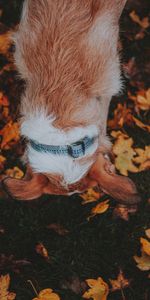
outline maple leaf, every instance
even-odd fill
[[[118,138],[113,146],[113,153],[117,156],[115,159],[115,164],[116,168],[120,171],[121,174],[126,176],[128,175],[128,171],[133,172],[138,172],[138,168],[133,164],[133,159],[136,154],[132,147],[133,146],[133,142],[132,138],[125,138],[125,137],[121,135],[120,134]]]
[[[9,143],[13,141],[13,142],[17,142],[18,141],[20,137],[19,132],[19,126],[17,122],[14,122],[13,124],[12,120],[6,124],[2,130],[0,130],[0,136],[1,134],[3,138],[2,139],[1,148],[8,149],[9,147]]]
[[[132,95],[129,91],[128,95],[129,93],[129,98],[133,101],[134,101],[135,104],[140,110],[147,111],[150,109],[150,87],[149,89],[145,91],[146,90],[140,90],[135,97],[134,95]]]
[[[40,243],[36,245],[36,252],[46,259],[49,260],[49,257],[48,252],[44,245],[41,243]]]
[[[19,167],[15,167],[11,169],[7,169],[5,173],[7,175],[14,178],[19,179],[23,177],[24,175],[23,171],[18,168]]]
[[[81,194],[80,193],[80,197],[85,201],[82,201],[82,203],[83,205],[88,203],[97,201],[100,197],[100,193],[96,191],[92,188],[88,189],[85,193]]]
[[[137,15],[135,11],[132,11],[129,15],[132,20],[136,23],[138,24],[144,29],[148,28],[150,26],[149,19],[148,17],[145,17],[141,20],[138,15]]]
[[[102,202],[101,202],[97,204],[93,209],[92,207],[91,214],[87,219],[88,219],[88,220],[98,214],[101,214],[105,212],[109,207],[109,202],[108,204],[109,200],[107,200]]]
[[[137,154],[137,156],[133,158],[133,159],[136,164],[139,164],[139,171],[142,171],[146,169],[150,168],[150,146],[145,146],[145,149],[135,148],[135,150]]]
[[[108,127],[113,128],[123,127],[124,123],[129,124],[132,122],[132,113],[131,109],[126,107],[126,104],[122,105],[123,104],[118,103],[117,107],[114,112],[114,116],[113,119],[109,120],[108,121]]]
[[[121,269],[118,275],[117,279],[113,280],[115,279],[109,279],[110,282],[112,286],[112,290],[111,288],[112,291],[121,290],[129,286],[130,282],[131,281],[125,278],[123,273]]]
[[[52,289],[49,288],[47,289],[42,290],[39,294],[38,297],[37,297],[31,300],[60,300],[60,297],[55,293],[54,293]]]
[[[3,300],[14,300],[16,298],[16,294],[8,291],[10,283],[10,277],[8,273],[7,275],[1,276],[0,277],[0,299]]]
[[[108,284],[105,282],[103,280],[100,276],[97,280],[95,279],[90,279],[86,280],[87,283],[90,288],[89,290],[84,293],[82,297],[86,299],[101,300],[107,300],[107,298],[109,291]]]

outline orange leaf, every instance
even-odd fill
[[[100,276],[97,280],[93,279],[90,279],[86,280],[87,283],[90,288],[87,292],[84,293],[82,297],[85,299],[102,300],[107,300],[108,292],[109,294],[109,289],[107,283],[103,281],[103,280]]]
[[[141,237],[140,240],[140,241],[142,245],[142,251],[148,255],[150,256],[150,242],[146,239]]]
[[[149,19],[148,17],[144,17],[141,21],[140,19],[138,15],[137,15],[135,11],[132,11],[129,15],[130,17],[134,22],[138,24],[144,29],[148,28],[150,26]]]
[[[130,282],[130,280],[126,279],[124,276],[123,271],[122,273],[121,269],[118,275],[117,279],[114,280],[110,279],[110,282],[112,286],[112,291],[121,290],[129,286]]]
[[[8,291],[10,283],[10,277],[8,273],[7,275],[1,276],[0,277],[0,299],[3,300],[14,300],[16,298],[16,294]]]
[[[97,201],[100,197],[100,193],[96,191],[92,188],[88,189],[85,193],[81,194],[80,193],[80,197],[85,201],[82,201],[82,203],[83,205],[88,203]]]
[[[10,122],[6,124],[2,130],[0,130],[0,135],[4,136],[3,137],[1,145],[2,150],[4,148],[9,148],[9,143],[13,141],[13,142],[17,142],[18,141],[20,137],[19,132],[19,126],[17,122],[14,122],[14,124],[11,120]]]
[[[5,175],[7,175],[14,178],[19,179],[23,177],[24,175],[23,171],[18,168],[19,167],[15,167],[11,169],[7,169],[5,173],[7,174]]]
[[[43,244],[41,243],[40,243],[36,245],[36,252],[42,256],[43,257],[47,259],[49,259],[48,251],[47,250]]]
[[[60,297],[55,293],[53,293],[53,290],[49,288],[47,289],[42,290],[39,294],[38,297],[37,297],[31,300],[60,300]]]

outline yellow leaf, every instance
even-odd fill
[[[138,15],[137,15],[135,11],[132,11],[129,15],[132,20],[136,23],[138,24],[144,29],[148,28],[150,26],[149,19],[148,17],[145,17],[141,20]]]
[[[143,123],[139,120],[133,116],[132,118],[136,125],[141,128],[148,131],[149,133],[150,131],[150,125],[147,125]]]
[[[7,275],[1,276],[0,277],[0,299],[3,300],[14,300],[16,298],[16,294],[8,291],[10,283],[10,277],[8,273]]]
[[[103,281],[103,280],[100,276],[97,280],[91,279],[86,280],[87,283],[90,288],[87,292],[84,293],[82,297],[86,299],[101,300],[107,300],[108,292],[109,294],[109,289],[107,283]]]
[[[60,297],[55,293],[53,293],[53,290],[49,288],[50,289],[45,289],[40,292],[38,296],[39,297],[37,297],[31,300],[60,300]]]
[[[135,150],[137,154],[137,156],[133,158],[133,161],[137,164],[139,164],[139,171],[142,171],[149,168],[150,166],[150,146],[146,146],[145,149],[135,148]]]
[[[23,177],[24,175],[23,171],[18,168],[19,167],[15,167],[11,169],[7,169],[5,173],[7,174],[5,175],[7,175],[14,178],[19,179]]]
[[[6,54],[10,46],[11,42],[11,32],[9,31],[5,33],[0,35],[0,53],[5,54]]]
[[[36,245],[36,252],[42,256],[43,257],[47,259],[49,259],[48,251],[47,250],[43,244],[41,243],[40,243]]]
[[[91,202],[97,201],[100,197],[100,193],[96,191],[92,188],[88,189],[85,193],[81,194],[80,193],[80,197],[85,201],[82,201],[82,203],[83,205]]]
[[[142,251],[148,255],[150,256],[150,242],[146,239],[141,237],[140,240],[140,241],[142,245]]]
[[[14,123],[11,121],[7,123],[1,131],[0,129],[0,136],[1,134],[3,138],[2,139],[1,147],[2,149],[4,148],[8,149],[9,147],[9,143],[13,141],[13,142],[17,142],[18,141],[20,137],[19,132],[19,126],[17,122],[14,122]]]
[[[133,164],[133,159],[136,154],[132,147],[133,146],[133,142],[132,138],[125,138],[125,137],[121,135],[120,134],[118,138],[115,142],[113,146],[113,151],[116,156],[115,160],[115,164],[116,168],[120,171],[121,174],[126,176],[128,175],[128,171],[133,172],[138,172],[138,168]]]
[[[120,269],[120,271],[116,280],[114,280],[110,279],[110,282],[112,286],[112,291],[120,290],[129,286],[130,282],[129,280],[125,278],[123,273]]]
[[[109,208],[109,203],[108,205],[109,200],[108,200],[101,202],[97,204],[93,209],[92,207],[92,214],[88,219],[98,214],[102,214],[103,213]]]
[[[142,251],[142,255],[140,257],[138,256],[134,256],[134,260],[136,261],[137,265],[138,268],[143,271],[147,271],[150,270],[150,256],[143,252]]]

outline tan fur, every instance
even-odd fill
[[[92,124],[96,125],[100,132],[101,148],[95,153],[80,160],[81,165],[87,161],[95,162],[92,167],[81,181],[66,186],[63,177],[58,174],[35,174],[28,165],[26,176],[21,180],[6,178],[3,181],[3,186],[14,196],[19,199],[26,200],[30,200],[39,197],[44,193],[55,194],[69,194],[76,190],[80,192],[98,183],[101,189],[117,199],[127,202],[138,202],[139,200],[135,186],[130,180],[111,172],[110,164],[105,159],[103,154],[108,151],[108,143],[106,137],[106,124],[109,105],[112,95],[118,91],[120,74],[119,61],[117,50],[118,32],[118,20],[126,1],[124,0],[55,0],[25,0],[22,17],[18,31],[13,38],[16,46],[15,59],[20,74],[26,81],[26,90],[22,100],[21,111],[21,123],[36,111],[43,110],[46,115],[56,117],[52,125],[65,131],[72,128]],[[91,104],[94,100],[95,106]]]

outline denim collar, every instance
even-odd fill
[[[36,151],[43,153],[49,153],[55,155],[71,156],[73,158],[78,158],[83,156],[86,154],[86,150],[92,145],[94,144],[95,140],[98,137],[93,137],[91,138],[87,136],[84,137],[84,138],[76,142],[69,145],[57,146],[53,145],[49,145],[38,143],[37,141],[33,140],[30,139],[29,142],[30,142],[30,146]]]

